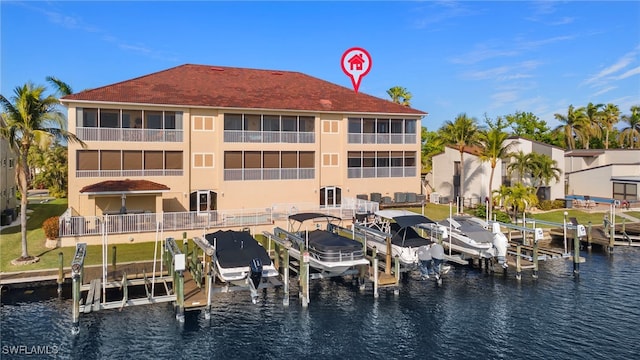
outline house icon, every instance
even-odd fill
[[[363,65],[365,61],[363,58],[363,54],[357,54],[348,59],[348,63],[350,64],[350,70],[354,70],[361,71],[363,70]]]

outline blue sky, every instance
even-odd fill
[[[558,124],[552,114],[566,112],[569,105],[583,106],[589,103],[615,103],[625,115],[632,105],[640,105],[640,2],[583,1],[551,2],[531,2],[517,1],[327,2],[294,1],[290,2],[227,2],[211,1],[189,2],[69,2],[1,1],[1,92],[10,97],[14,88],[28,81],[44,85],[46,76],[53,75],[70,84],[75,91],[107,85],[187,63],[297,71],[351,88],[351,81],[341,70],[340,61],[342,54],[351,47],[363,47],[371,56],[373,65],[358,91],[388,99],[386,91],[393,86],[405,86],[412,94],[411,106],[429,113],[422,124],[433,131],[462,112],[482,120],[485,114],[492,118],[520,111],[532,112],[553,126]]]

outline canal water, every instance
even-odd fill
[[[282,290],[269,289],[255,306],[245,292],[217,294],[211,319],[205,319],[203,312],[188,312],[183,325],[176,322],[171,304],[161,304],[106,311],[80,316],[80,334],[71,335],[71,302],[69,298],[58,299],[54,289],[16,290],[2,295],[0,334],[0,358],[157,359],[292,359],[310,356],[320,359],[633,359],[640,354],[640,249],[619,247],[612,256],[597,252],[583,254],[587,261],[581,265],[579,279],[574,279],[572,263],[566,259],[542,262],[539,280],[533,280],[527,271],[519,282],[511,271],[507,276],[486,274],[476,269],[456,267],[445,278],[440,288],[432,281],[419,281],[416,273],[403,281],[398,295],[382,290],[379,298],[374,299],[370,287],[362,293],[347,280],[311,281],[311,298],[308,308],[301,308],[298,296],[292,296],[289,307],[282,306]]]

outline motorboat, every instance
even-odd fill
[[[458,251],[483,258],[496,258],[499,264],[506,268],[507,267],[506,256],[508,246],[508,240],[505,235],[501,232],[498,223],[490,231],[487,223],[481,219],[470,216],[453,216],[439,222],[437,228],[431,227],[429,229],[443,237],[445,244],[449,238],[453,247],[456,247]]]
[[[378,253],[382,255],[387,255],[389,246],[387,240],[390,236],[390,250],[393,257],[397,256],[401,264],[405,267],[413,268],[417,266],[418,262],[417,250],[422,246],[431,246],[435,242],[418,234],[417,229],[418,225],[428,226],[430,224],[437,224],[434,221],[422,215],[406,210],[396,210],[391,209],[376,211],[372,219],[365,219],[359,224],[365,227],[360,227],[365,233],[367,247],[371,249],[375,248]]]
[[[308,259],[310,268],[314,270],[310,277],[317,278],[332,277],[358,273],[358,266],[369,265],[369,260],[366,259],[363,244],[346,236],[340,235],[338,229],[342,219],[331,215],[320,213],[298,213],[289,216],[289,231],[279,228],[275,228],[275,236],[284,240],[289,251],[290,256],[299,261],[303,258]]]
[[[255,302],[258,289],[263,279],[274,277],[279,275],[265,248],[259,244],[257,240],[248,232],[244,231],[221,230],[213,233],[206,234],[205,239],[215,248],[214,259],[216,275],[222,282],[235,285],[248,287],[252,292],[252,297]]]

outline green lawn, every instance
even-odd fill
[[[3,229],[0,233],[0,272],[26,271],[31,270],[54,269],[59,268],[59,252],[63,253],[64,266],[69,268],[76,247],[67,247],[48,250],[45,246],[45,237],[41,226],[44,220],[52,216],[60,216],[67,208],[67,199],[57,199],[46,203],[29,204],[28,208],[33,210],[27,222],[27,238],[29,255],[40,257],[40,261],[34,264],[17,266],[11,264],[11,260],[18,258],[21,254],[21,226],[16,226]],[[154,242],[142,242],[131,244],[118,244],[116,249],[117,263],[140,260],[153,260]],[[102,263],[102,245],[90,245],[87,249],[86,265],[98,265]],[[112,254],[112,244],[108,250],[108,260],[111,264]]]
[[[603,219],[605,214],[609,212],[597,212],[591,213],[573,209],[559,209],[559,210],[536,214],[531,215],[531,218],[562,224],[564,219],[564,211],[568,212],[567,219],[575,217],[579,224],[587,225],[590,220],[593,225],[603,225]],[[622,223],[623,218],[617,215],[616,216],[616,223]],[[540,227],[549,227],[544,225],[543,225]]]

